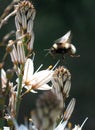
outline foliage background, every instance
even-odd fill
[[[72,85],[70,93],[70,97],[68,100],[69,102],[72,97],[76,97],[76,106],[74,112],[72,116],[71,121],[73,121],[73,124],[81,124],[85,117],[89,118],[86,124],[83,129],[86,130],[94,130],[95,128],[95,57],[94,59],[95,53],[95,1],[93,0],[33,0],[33,3],[37,11],[37,14],[34,23],[35,41],[34,45],[34,49],[36,54],[35,59],[35,70],[42,62],[44,65],[43,69],[44,68],[51,64],[55,64],[59,57],[53,59],[49,54],[46,58],[45,55],[47,53],[43,50],[52,46],[54,40],[55,40],[63,35],[68,31],[71,30],[72,32],[72,43],[76,46],[77,50],[77,54],[80,54],[80,58],[74,58],[66,57],[65,63],[64,61],[59,64],[63,65],[62,64],[66,66],[71,72],[72,76]],[[27,94],[22,101],[19,120],[21,123],[24,114],[25,115],[29,115],[29,111],[30,111],[34,104],[34,100],[36,100],[37,95],[31,94]],[[11,30],[15,30],[15,28],[13,18],[11,18],[7,25],[4,26],[0,31],[0,40],[1,42],[3,36]],[[4,9],[11,0],[0,0],[0,15],[2,14]],[[4,49],[0,49],[0,60],[4,53]],[[7,65],[4,67],[8,68],[8,64],[10,67],[10,59],[7,60]]]

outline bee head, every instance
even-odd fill
[[[56,52],[56,48],[52,47],[51,47],[49,51],[49,53],[54,54]]]
[[[57,48],[58,48],[56,43],[54,44],[53,45],[49,50],[49,53],[54,54],[56,52]]]
[[[52,46],[52,47],[48,49],[43,49],[46,51],[48,51],[46,55],[46,57],[49,53],[50,54],[52,55],[56,53],[56,49]]]

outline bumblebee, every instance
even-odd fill
[[[49,49],[48,50],[51,55],[54,56],[57,54],[61,54],[63,59],[64,59],[65,54],[68,54],[72,57],[79,57],[79,55],[75,55],[76,51],[76,47],[72,44],[71,43],[71,31],[68,32],[63,36],[55,41],[51,48]]]

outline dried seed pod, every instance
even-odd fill
[[[29,33],[29,36],[31,37],[27,38],[29,37],[25,37],[23,41],[25,41],[24,44],[28,47],[26,48],[30,51],[33,50],[34,35],[33,30],[33,22],[35,17],[36,11],[32,3],[28,1],[24,0],[25,1],[22,1],[17,5],[16,10],[17,10],[15,18],[15,23],[17,30],[16,34],[16,38],[19,39],[19,37],[20,37],[28,33]],[[26,38],[30,39],[26,41],[25,39],[28,39]]]
[[[8,44],[6,48],[6,50],[8,53],[12,52],[13,48],[14,41],[13,40],[9,40]]]
[[[68,105],[64,113],[64,118],[63,116],[64,120],[69,120],[71,116],[75,106],[75,102],[76,102],[75,98],[73,98]]]
[[[69,92],[71,87],[71,75],[69,71],[69,70],[62,66],[60,67],[58,67],[54,72],[54,73],[52,81],[53,86],[52,90],[55,94],[56,92],[57,97],[62,100],[63,103],[68,96],[69,96]]]
[[[37,127],[40,129],[45,130],[50,129],[48,130],[52,130],[56,121],[56,120],[63,108],[63,105],[62,107],[60,101],[55,94],[50,91],[47,92],[41,95],[37,101],[37,108],[35,112],[32,117],[34,117],[31,119],[34,119],[34,123],[35,121]]]

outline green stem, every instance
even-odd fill
[[[1,79],[0,81],[0,130],[3,130],[4,122],[4,108],[5,102],[5,98],[2,93],[2,88]],[[1,68],[0,70],[0,80],[1,78]]]
[[[17,92],[17,97],[16,101],[17,99],[16,104],[16,120],[18,117],[19,109],[21,101],[21,95],[22,85],[23,73],[22,75],[23,68],[22,64],[20,68],[20,73],[18,79],[19,77],[19,80]]]
[[[0,94],[0,130],[3,130],[4,122],[4,110],[5,98],[4,99],[3,95]]]

